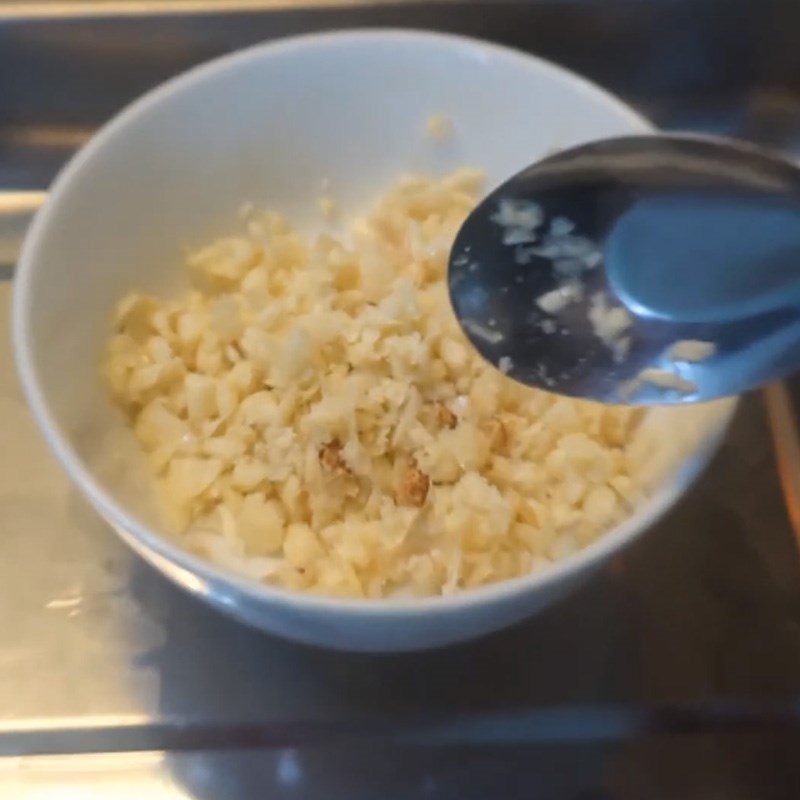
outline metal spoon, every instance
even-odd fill
[[[747,144],[719,138],[688,136],[636,136],[599,141],[556,154],[525,169],[492,193],[467,219],[457,237],[450,257],[449,289],[456,316],[469,339],[485,358],[516,380],[549,391],[611,403],[664,404],[695,402],[739,393],[800,369],[800,169],[780,157]]]

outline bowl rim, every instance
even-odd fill
[[[672,480],[654,493],[631,515],[584,548],[540,571],[448,594],[417,598],[387,598],[365,599],[331,597],[265,584],[195,555],[138,520],[104,490],[70,443],[68,437],[57,423],[39,381],[30,346],[31,287],[43,235],[49,223],[51,212],[68,193],[74,180],[108,139],[141,115],[186,88],[237,67],[254,58],[265,58],[324,47],[339,47],[366,42],[396,42],[433,44],[486,60],[492,58],[569,83],[578,90],[611,108],[630,122],[632,134],[654,132],[653,124],[618,98],[591,81],[567,69],[524,51],[461,35],[400,28],[354,28],[268,40],[193,67],[161,83],[127,105],[100,128],[60,171],[26,235],[16,268],[12,312],[12,334],[14,355],[26,400],[40,429],[65,471],[112,528],[120,528],[139,545],[216,588],[221,583],[255,600],[298,610],[335,612],[343,616],[383,616],[454,612],[478,606],[504,602],[566,580],[603,561],[647,529],[673,505],[712,456],[724,434],[736,404],[720,415],[719,429],[692,452]]]

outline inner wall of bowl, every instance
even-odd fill
[[[323,179],[329,179],[334,197],[345,213],[361,210],[401,174],[410,171],[443,171],[464,165],[485,168],[489,189],[548,151],[592,139],[647,129],[624,109],[567,74],[536,61],[449,39],[383,34],[370,37],[330,37],[307,43],[257,49],[203,70],[147,98],[100,134],[57,183],[32,253],[28,334],[34,370],[57,426],[115,501],[149,527],[160,528],[146,466],[123,422],[111,409],[99,369],[114,304],[131,289],[169,295],[183,287],[182,250],[236,229],[236,210],[247,200],[278,210],[309,231],[322,225],[317,205]],[[656,429],[681,421],[695,432],[663,458],[655,482],[676,468],[696,440],[707,434],[700,410],[672,409],[659,412]],[[425,132],[426,119],[439,112],[455,121],[454,140],[435,143]]]

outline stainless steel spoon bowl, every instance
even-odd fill
[[[668,404],[694,402],[740,393],[800,368],[800,169],[777,155],[737,141],[691,136],[635,136],[599,141],[561,152],[525,169],[492,193],[468,218],[455,240],[449,267],[449,288],[454,311],[468,337],[484,357],[515,379],[549,391],[611,403]]]

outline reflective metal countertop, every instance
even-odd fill
[[[477,642],[437,652],[387,657],[322,652],[281,641],[247,629],[186,597],[131,554],[80,499],[50,456],[24,405],[12,366],[7,331],[12,269],[0,285],[0,730],[0,798],[78,798],[220,798],[285,797],[583,798],[790,797],[789,786],[800,784],[800,573],[797,542],[785,510],[761,396],[746,397],[719,456],[679,507],[598,577],[564,602],[519,627]],[[89,133],[134,96],[191,64],[265,38],[309,30],[358,25],[407,25],[479,35],[529,49],[593,76],[667,126],[737,133],[793,150],[800,144],[800,53],[792,42],[800,17],[797,4],[669,0],[645,3],[560,1],[408,3],[243,11],[55,18],[0,15],[0,190],[45,190],[55,171]]]

